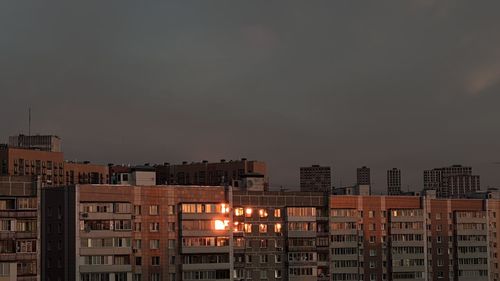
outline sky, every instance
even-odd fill
[[[28,107],[32,108],[32,133],[55,134],[63,137],[63,149],[68,160],[89,160],[96,163],[135,164],[248,158],[266,161],[272,187],[298,188],[300,167],[315,164],[332,166],[335,186],[354,184],[356,167],[370,166],[375,192],[384,192],[386,187],[386,170],[395,167],[402,169],[404,189],[422,189],[422,170],[456,164],[470,165],[481,177],[482,187],[500,186],[500,16],[500,1],[299,1],[0,1],[0,141],[6,141],[9,135],[28,132]]]

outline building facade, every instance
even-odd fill
[[[197,185],[218,186],[226,184],[232,184],[241,180],[244,176],[251,175],[258,175],[263,176],[267,186],[268,180],[266,162],[249,160],[243,158],[240,160],[233,160],[227,161],[223,159],[217,163],[210,163],[206,161],[190,163],[184,162],[178,165],[171,165],[167,163],[156,166],[157,184],[162,185],[166,184],[171,185]]]
[[[357,168],[357,185],[371,185],[371,179],[370,168],[364,166],[360,168]]]
[[[95,164],[88,162],[76,163],[78,162],[64,162],[65,180],[65,185],[82,184],[109,184],[109,170],[108,166]]]
[[[40,222],[40,191],[41,183],[31,176],[0,176],[0,281],[39,281],[41,272],[40,245],[41,241]]]
[[[331,179],[331,168],[325,166],[313,165],[310,167],[300,167],[300,191],[326,192],[331,193],[332,186]]]
[[[472,167],[468,167],[459,165],[452,165],[454,166],[433,169],[424,171],[424,189],[427,190],[431,189],[436,190],[437,196],[443,198],[458,198],[467,196],[470,193],[476,192],[480,190],[480,175],[473,175],[472,171]]]
[[[400,195],[401,193],[401,170],[396,168],[387,171],[387,194],[390,195]]]
[[[10,147],[6,145],[0,145],[0,175],[7,176],[7,175],[14,176],[40,176],[43,185],[48,186],[60,186],[65,184],[64,171],[64,157],[62,152],[57,152],[43,151],[31,149],[17,148]]]
[[[9,146],[12,147],[18,148],[33,149],[50,152],[62,152],[61,147],[61,140],[58,136],[52,135],[33,135],[29,136],[20,134],[22,135],[10,136],[9,139]]]
[[[498,240],[497,229],[500,203],[499,199],[437,199],[430,197],[404,196],[338,196],[312,192],[295,192],[245,191],[222,187],[198,186],[144,186],[79,185],[66,188],[48,188],[43,191],[42,226],[43,280],[148,280],[363,280],[367,281],[382,280],[498,280]]]

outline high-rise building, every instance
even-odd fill
[[[400,195],[401,193],[401,170],[396,168],[387,171],[387,189],[388,195]]]
[[[433,169],[424,171],[424,189],[427,190],[432,189],[436,190],[437,196],[443,198],[457,198],[466,196],[469,193],[473,193],[480,190],[480,175],[472,175],[472,167],[468,167],[459,165],[452,165],[454,166]]]
[[[36,177],[26,176],[0,176],[0,280],[17,281],[40,281],[41,263],[40,247],[41,241],[41,225],[40,216],[41,212],[40,203],[40,192],[41,184]]]
[[[332,186],[331,181],[331,168],[326,166],[313,165],[310,167],[300,167],[300,190],[303,191],[326,192],[331,193]]]
[[[500,241],[496,226],[500,224],[500,199],[441,199],[413,196],[338,196],[317,192],[239,191],[230,187],[184,186],[78,185],[65,188],[48,188],[43,190],[42,216],[43,220],[42,280],[290,280],[469,280],[472,275],[475,281],[495,280],[499,273],[497,252]]]
[[[22,176],[26,175],[31,176],[40,176],[43,185],[50,186],[59,186],[64,185],[65,181],[64,174],[64,158],[62,152],[55,152],[21,148],[13,148],[6,145],[0,145],[0,175]]]
[[[10,136],[9,139],[9,147],[21,148],[34,149],[43,151],[56,152],[61,152],[61,140],[58,136],[52,135],[29,135],[22,135]]]
[[[241,181],[246,176],[250,175],[259,176],[263,176],[267,186],[268,181],[266,163],[259,161],[253,161],[243,158],[240,160],[235,160],[226,161],[224,158],[217,163],[210,163],[207,161],[189,163],[187,162],[177,165],[171,165],[167,163],[155,166],[158,185],[199,185],[218,186],[226,184],[234,185]]]
[[[22,148],[14,148],[7,145],[0,145],[0,175],[7,176],[22,176],[26,175],[31,176],[39,176],[43,186],[59,186],[75,184],[84,184],[88,183],[95,184],[104,184],[109,183],[108,166],[93,164],[89,162],[78,163],[72,162],[65,162],[63,152],[42,151],[42,150]]]
[[[360,185],[371,185],[371,181],[370,168],[364,166],[360,168],[357,168],[357,184]]]

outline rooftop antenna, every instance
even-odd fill
[[[31,107],[29,107],[29,111],[28,114],[29,112],[28,133],[28,147],[31,148],[31,137],[30,139],[31,135]]]

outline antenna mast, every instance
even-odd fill
[[[31,148],[31,107],[29,107],[29,118],[28,122],[29,120],[28,129],[28,147]]]

